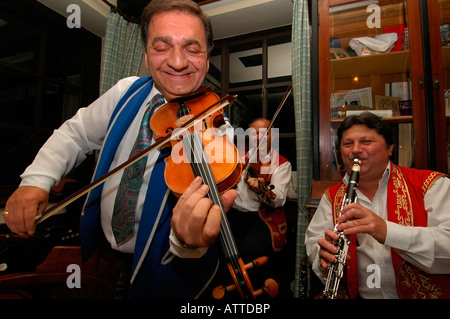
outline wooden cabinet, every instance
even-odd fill
[[[430,1],[408,0],[389,0],[367,1],[341,0],[317,0],[318,22],[317,34],[318,40],[318,99],[313,107],[318,108],[316,124],[318,128],[318,154],[313,162],[319,166],[319,180],[339,181],[344,173],[340,169],[339,161],[334,144],[334,132],[347,112],[369,109],[379,111],[388,109],[393,112],[383,119],[391,125],[396,135],[397,153],[395,161],[402,165],[420,168],[428,168],[448,172],[447,156],[449,128],[446,120],[444,95],[448,88],[448,48],[441,49],[440,25],[448,23],[449,0]],[[376,48],[363,40],[378,39],[381,34],[395,33],[398,39],[388,51],[374,52]],[[404,94],[396,97],[392,89],[396,87],[402,89]],[[350,41],[362,43],[362,49],[350,45]]]
[[[442,119],[442,114],[446,114],[446,123],[438,119],[435,129],[436,133],[436,142],[439,146],[436,152],[443,152],[442,156],[437,156],[436,161],[436,166],[445,173],[445,166],[448,174],[450,170],[450,0],[439,0],[437,1],[427,1],[427,6],[430,34],[431,75],[433,83],[433,101],[435,101],[435,118]],[[446,145],[445,151],[440,145]]]

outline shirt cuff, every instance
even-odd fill
[[[404,251],[408,250],[410,246],[412,238],[412,235],[408,228],[410,228],[392,222],[386,221],[387,231],[385,242],[384,244],[390,247]]]
[[[55,185],[55,180],[52,178],[48,177],[44,175],[29,175],[31,176],[23,177],[21,182],[19,186],[32,186],[39,187],[47,191],[48,192],[50,192],[51,188]]]
[[[204,255],[205,255],[208,249],[207,247],[198,247],[192,248],[184,246],[178,238],[174,234],[172,229],[171,229],[169,238],[170,240],[170,251],[176,256],[182,258],[200,258]]]

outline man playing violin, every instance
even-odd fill
[[[209,55],[213,46],[213,37],[210,21],[197,4],[188,0],[153,0],[145,7],[141,20],[141,28],[145,51],[145,63],[152,77],[144,78],[131,77],[123,79],[89,106],[79,110],[73,118],[65,122],[49,139],[41,149],[34,161],[21,176],[23,181],[7,201],[5,219],[9,228],[17,234],[32,235],[35,231],[35,220],[47,207],[51,187],[95,150],[100,150],[94,179],[124,162],[129,158],[138,135],[143,118],[158,94],[162,94],[164,102],[190,95],[199,89],[209,68]],[[136,189],[130,189],[131,182],[122,184],[126,172],[114,175],[89,193],[81,219],[81,240],[83,257],[88,258],[102,242],[126,256],[133,256],[130,296],[140,298],[197,297],[216,270],[217,257],[212,246],[220,231],[221,212],[206,196],[209,187],[202,184],[201,178],[196,178],[185,192],[178,199],[168,192],[161,176],[164,169],[164,157],[168,155],[156,150],[149,154],[144,163],[144,172]],[[114,214],[121,209],[120,195],[128,200],[134,190],[136,197],[132,211],[118,217]],[[229,190],[221,196],[227,211],[236,197],[236,190]],[[150,135],[151,144],[156,140]],[[154,109],[161,107],[155,104]]]
[[[244,260],[252,260],[260,256],[272,256],[276,251],[280,251],[286,243],[286,216],[282,207],[286,202],[291,176],[291,163],[281,155],[272,146],[272,129],[267,130],[271,122],[264,118],[257,118],[250,123],[249,134],[250,147],[245,160],[250,162],[249,171],[243,173],[237,187],[238,195],[228,216],[230,223],[235,235],[240,241],[240,251]]]

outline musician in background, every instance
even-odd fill
[[[233,233],[238,238],[241,257],[247,262],[261,256],[271,256],[274,252],[282,250],[286,242],[286,218],[283,206],[286,201],[291,175],[291,163],[279,153],[277,149],[272,148],[272,130],[267,131],[270,121],[264,118],[258,118],[250,123],[249,138],[251,148],[246,155],[245,162],[250,161],[250,169],[254,175],[249,172],[243,173],[237,187],[238,195],[228,216]],[[258,145],[260,150],[255,150]]]
[[[411,277],[400,282],[400,277],[414,268],[407,268],[411,265],[429,274],[450,274],[450,181],[447,175],[438,172],[401,167],[390,161],[394,148],[393,134],[388,126],[379,118],[371,113],[366,112],[359,115],[346,117],[337,132],[337,144],[347,173],[341,182],[326,190],[306,232],[305,244],[314,272],[323,282],[327,276],[327,268],[335,259],[336,248],[331,242],[339,237],[332,229],[338,221],[337,229],[350,236],[352,241],[350,246],[356,245],[356,255],[350,247],[347,261],[346,286],[341,279],[341,288],[347,288],[350,297],[375,298],[412,298],[407,284]],[[345,206],[342,210],[342,216],[337,219],[346,190],[350,172],[355,158],[361,159],[360,177],[357,192],[357,202]],[[448,297],[438,292],[437,297]],[[436,293],[423,288],[426,293]],[[398,280],[400,284],[398,291],[396,285]],[[446,291],[443,285],[441,292]]]
[[[74,117],[63,124],[50,138],[41,149],[34,161],[22,175],[22,183],[9,199],[5,208],[5,221],[12,231],[19,234],[33,234],[35,230],[35,218],[46,209],[48,202],[48,191],[68,172],[86,158],[86,154],[100,149],[100,154],[94,178],[99,178],[131,157],[137,137],[143,135],[148,143],[155,143],[155,137],[144,128],[148,125],[152,112],[166,102],[192,94],[201,86],[209,67],[209,56],[213,46],[213,36],[210,21],[197,4],[189,0],[153,0],[145,7],[141,20],[141,31],[145,49],[145,63],[152,76],[143,78],[131,77],[123,79],[88,107],[80,109]],[[81,243],[83,256],[87,258],[104,242],[113,249],[120,252],[130,263],[131,296],[138,298],[192,298],[200,294],[215,272],[218,260],[215,249],[210,248],[220,231],[221,210],[206,197],[208,189],[198,177],[178,200],[167,188],[164,179],[164,159],[168,154],[154,150],[134,172],[144,171],[143,176],[133,175],[133,170],[123,170],[89,193],[81,219]],[[229,209],[236,195],[235,190],[230,190],[222,195],[225,208]]]

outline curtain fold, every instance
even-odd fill
[[[304,298],[308,296],[308,262],[304,242],[306,229],[308,225],[308,213],[306,207],[311,195],[312,175],[312,137],[311,80],[310,43],[310,27],[308,13],[308,0],[294,0],[293,10],[292,33],[292,77],[294,97],[295,121],[297,162],[297,188],[298,192],[297,199],[298,207],[296,253],[295,278],[292,287],[295,298]]]
[[[138,74],[144,51],[140,35],[139,25],[134,23],[129,23],[120,15],[111,11],[108,16],[105,36],[103,46],[100,82],[100,94],[102,94],[114,85],[122,78]]]

